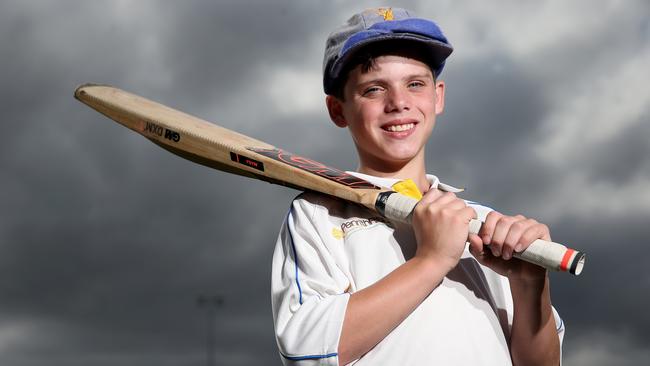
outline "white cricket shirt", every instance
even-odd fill
[[[276,337],[284,365],[339,365],[337,349],[349,295],[378,281],[414,255],[417,243],[410,227],[391,223],[377,214],[358,205],[315,193],[303,193],[294,200],[280,232],[273,257],[272,270],[272,305]],[[508,280],[478,263],[466,248],[457,267],[450,271],[439,286],[393,331],[369,352],[351,364],[360,366],[365,365],[511,365],[508,342],[512,322],[513,306]],[[397,180],[380,178],[349,172],[378,186],[391,187]],[[441,183],[435,176],[427,175],[433,188],[454,191],[459,190]],[[491,209],[468,201],[483,221]],[[563,322],[553,310],[561,343],[564,333]]]

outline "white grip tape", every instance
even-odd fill
[[[390,219],[405,223],[411,223],[412,217],[412,213],[419,200],[400,194],[390,194],[387,199],[385,203],[384,216]]]
[[[561,270],[561,263],[567,252],[567,247],[558,243],[538,239],[529,245],[527,249],[519,253],[513,253],[513,257],[541,266],[550,270],[558,271]]]
[[[584,264],[584,254],[570,249],[563,245],[558,243],[538,239],[531,244],[527,249],[519,253],[513,253],[514,257],[543,267],[550,270],[559,271],[569,271],[577,276],[580,273]],[[384,216],[390,219],[405,223],[411,223],[413,210],[419,201],[401,194],[390,194],[385,201]],[[480,220],[472,219],[469,224],[469,232],[477,235],[483,223]]]
[[[568,248],[562,244],[538,239],[533,242],[527,249],[520,253],[514,253],[513,256],[531,263],[539,265],[550,270],[569,272],[574,275],[578,275],[582,272],[585,261],[585,254],[581,252]]]

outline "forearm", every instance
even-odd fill
[[[560,346],[551,304],[549,284],[549,280],[547,276],[542,279],[527,279],[509,280],[514,304],[514,312],[511,336],[511,353],[514,365],[559,365],[560,359]]]
[[[408,316],[434,289],[442,280],[448,271],[444,265],[440,265],[433,261],[414,257],[374,284],[362,290],[351,295],[346,311],[342,332],[339,343],[339,364],[344,365],[360,357],[371,349],[384,338]]]

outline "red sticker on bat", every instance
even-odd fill
[[[374,185],[369,182],[337,169],[329,167],[319,162],[284,151],[276,148],[272,149],[257,148],[249,147],[248,150],[252,151],[309,172],[344,185],[352,188],[377,189],[382,189]]]
[[[239,154],[233,153],[235,152],[230,152],[230,156],[232,161],[237,162],[243,165],[262,171],[264,171],[264,166],[262,162],[255,160]]]

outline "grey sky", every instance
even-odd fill
[[[320,74],[324,41],[329,31],[354,13],[377,2],[311,1],[25,1],[0,2],[0,102],[4,135],[0,155],[0,365],[204,365],[206,313],[195,304],[198,294],[219,294],[226,300],[217,313],[217,363],[232,365],[280,364],[273,335],[269,295],[270,258],[278,228],[295,191],[227,175],[179,159],[76,102],[72,96],[75,86],[85,82],[109,83],[292,151],[348,170],[356,167],[355,151],[346,131],[333,127],[324,109]],[[637,365],[650,359],[650,277],[645,250],[650,216],[650,72],[650,4],[646,1],[490,1],[394,1],[438,22],[456,48],[442,76],[447,84],[447,106],[427,149],[429,169],[447,183],[468,187],[467,197],[507,212],[533,215],[551,226],[554,239],[588,251],[588,265],[579,279],[556,273],[552,277],[553,301],[566,322],[565,365]]]

